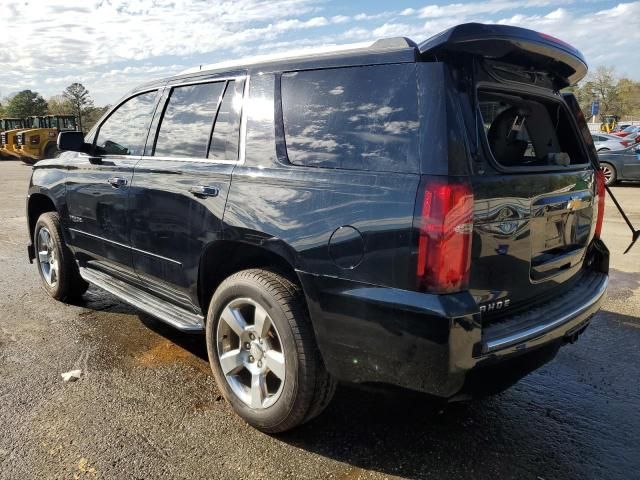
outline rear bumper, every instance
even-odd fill
[[[374,287],[344,280],[300,273],[319,346],[328,370],[340,380],[356,382],[382,382],[424,392],[447,399],[504,389],[531,371],[552,359],[563,344],[575,341],[601,306],[608,281],[607,273],[589,271],[568,293],[527,313],[503,319],[500,327],[485,328],[476,303],[468,292],[446,295],[432,295],[390,288]],[[510,330],[506,324],[516,325]]]

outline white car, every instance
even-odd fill
[[[601,133],[592,135],[595,147],[598,152],[602,151],[619,150],[626,148],[632,144],[630,140],[613,135]]]

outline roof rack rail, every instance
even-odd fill
[[[351,44],[336,45],[306,48],[281,53],[260,55],[253,56],[241,59],[224,61],[212,64],[206,64],[193,67],[179,73],[178,75],[182,75],[207,71],[222,68],[231,68],[248,64],[258,64],[273,61],[286,60],[299,58],[303,58],[307,56],[322,55],[345,52],[356,50],[375,50],[411,48],[418,48],[418,45],[410,39],[405,37],[392,37],[377,40],[373,42],[362,42]]]

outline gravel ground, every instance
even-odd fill
[[[416,393],[366,387],[340,386],[332,403],[324,415],[295,431],[274,438],[255,431],[235,417],[218,392],[208,366],[203,337],[181,334],[92,287],[81,305],[67,305],[51,300],[40,286],[36,267],[27,263],[24,203],[30,168],[14,161],[0,162],[0,479],[86,478],[128,479],[149,478],[300,478],[311,479],[406,478],[631,479],[640,476],[640,244],[629,255],[621,256],[631,236],[610,203],[603,234],[612,252],[611,286],[604,308],[577,343],[563,348],[556,359],[503,394],[469,404],[443,407]],[[614,189],[640,227],[640,185],[624,185]],[[81,367],[84,376],[75,383],[63,383],[60,373]]]

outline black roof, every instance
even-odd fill
[[[320,53],[310,53],[291,56],[284,55],[279,57],[256,57],[255,61],[247,60],[235,62],[223,62],[194,68],[180,74],[146,83],[138,87],[133,91],[138,91],[161,86],[168,82],[188,80],[196,81],[201,78],[206,78],[218,76],[240,75],[248,71],[273,72],[359,65],[368,65],[390,63],[405,63],[415,61],[419,54],[417,44],[406,37],[395,37],[378,40],[367,46],[351,48],[347,46]]]

